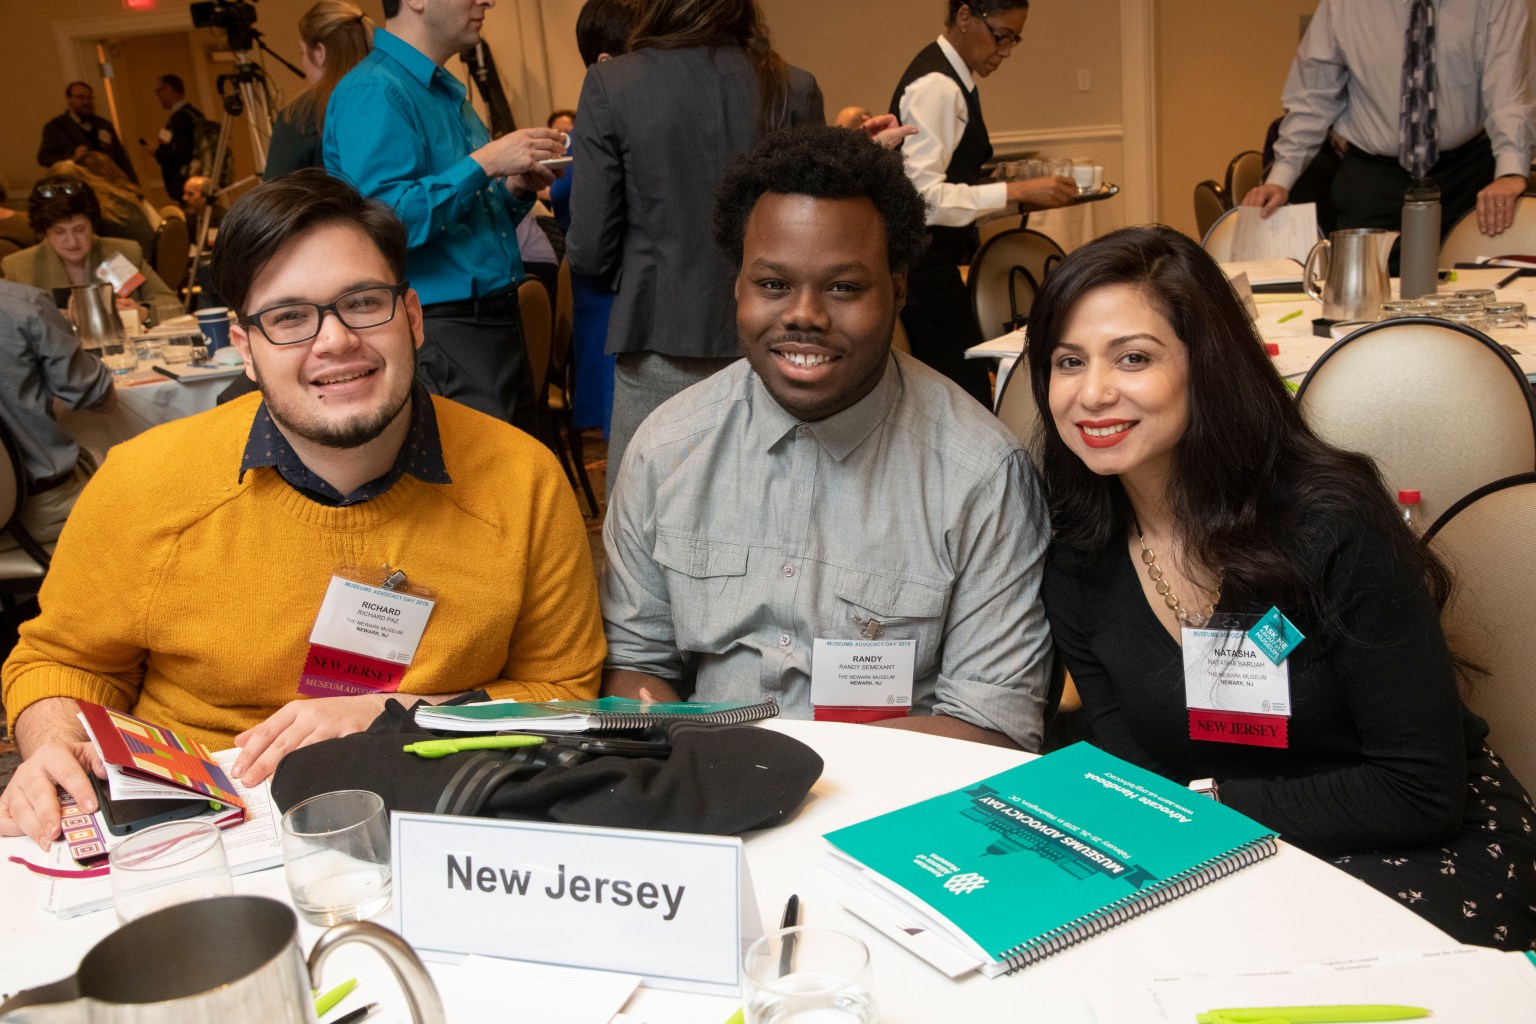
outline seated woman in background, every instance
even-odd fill
[[[1111,753],[1219,799],[1404,904],[1461,941],[1520,950],[1536,947],[1536,812],[1518,782],[1486,745],[1487,725],[1464,707],[1458,693],[1458,668],[1438,621],[1452,582],[1449,573],[1404,525],[1372,461],[1327,445],[1307,427],[1222,271],[1193,241],[1165,227],[1123,229],[1074,251],[1056,268],[1036,300],[1028,331],[1027,358],[1045,435],[1042,467],[1054,532],[1042,593],[1054,637],[1081,695],[1091,740]],[[1275,609],[1300,633],[1276,666],[1244,634]]]
[[[308,10],[299,23],[303,66],[307,88],[275,117],[263,179],[271,180],[302,168],[322,166],[322,139],[325,109],[334,86],[368,54],[371,47],[373,23],[357,5],[347,0],[321,0]]]
[[[0,263],[5,278],[48,290],[98,282],[97,269],[119,254],[136,268],[145,280],[127,296],[118,297],[119,308],[148,305],[156,322],[185,313],[178,300],[146,260],[139,244],[130,240],[98,237],[101,209],[94,191],[80,179],[52,174],[38,181],[29,197],[28,216],[31,228],[43,239],[42,243],[7,256]]]
[[[10,242],[18,248],[25,248],[37,243],[37,238],[24,215],[4,205],[8,197],[8,181],[0,174],[0,240]],[[11,252],[10,248],[5,248],[4,252]]]
[[[161,220],[159,213],[149,206],[137,186],[129,180],[105,154],[87,154],[78,161],[70,160],[59,161],[50,167],[50,173],[77,179],[89,186],[96,197],[101,210],[96,233],[102,237],[125,239],[136,242],[144,253],[152,255],[155,243],[155,232]]]

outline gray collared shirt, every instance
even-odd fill
[[[776,699],[786,717],[810,717],[813,640],[858,638],[870,617],[878,620],[885,639],[917,639],[913,712],[939,712],[1006,734],[1030,751],[1040,747],[1051,645],[1038,593],[1049,530],[1041,491],[1023,448],[986,410],[931,370],[905,355],[894,354],[879,385],[859,403],[825,420],[801,424],[772,399],[745,359],[675,397],[648,418],[629,444],[604,525],[607,565],[600,583],[610,668],[638,670],[666,679],[701,701]]]

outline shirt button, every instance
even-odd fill
[[[790,634],[779,634],[778,642],[780,647],[786,647],[790,645],[791,641]]]
[[[805,425],[801,425],[797,427],[797,436],[806,437],[810,432],[809,426]]]
[[[791,565],[785,565],[782,570],[783,576],[786,578],[792,578],[795,574],[795,568]]]

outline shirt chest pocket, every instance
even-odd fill
[[[941,587],[901,578],[841,569],[836,574],[829,614],[816,635],[828,639],[852,639],[917,640],[916,657],[920,675],[924,674],[921,666],[935,664],[941,646],[947,591]]]
[[[657,534],[653,553],[654,559],[663,569],[670,601],[676,643],[680,650],[704,653],[722,653],[739,638],[739,612],[748,561],[748,546]]]

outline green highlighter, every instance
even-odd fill
[[[414,742],[403,747],[404,752],[431,759],[441,758],[462,751],[512,748],[541,745],[545,742],[544,737],[524,734],[509,734],[505,735],[470,736],[438,739]]]
[[[1216,1009],[1196,1015],[1197,1024],[1355,1024],[1359,1022],[1375,1022],[1408,1020],[1429,1017],[1429,1009],[1402,1005],[1353,1004],[1320,1006],[1289,1006]]]

